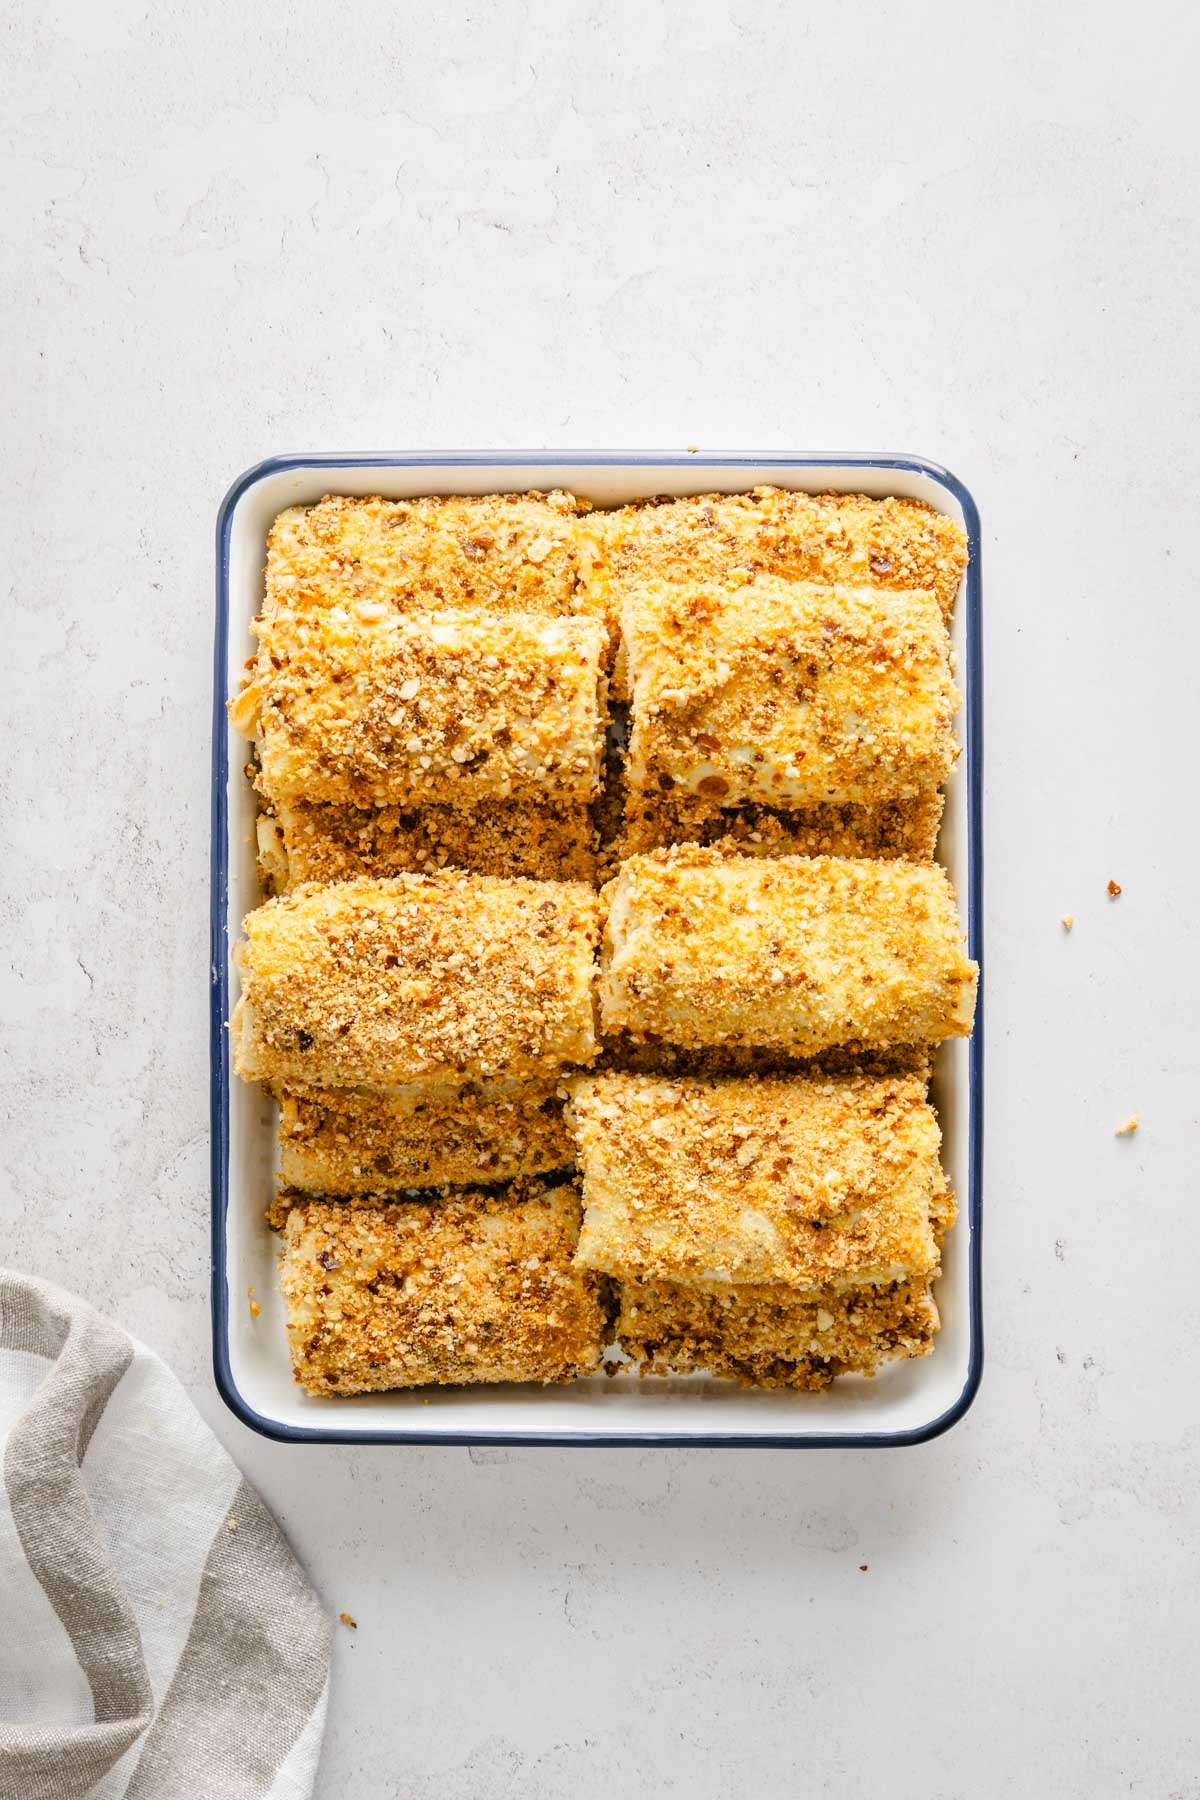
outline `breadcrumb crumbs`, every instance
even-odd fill
[[[1120,884],[1111,878],[1107,884],[1107,892],[1110,898],[1114,899],[1120,896],[1123,890]]]
[[[1131,1115],[1120,1125],[1116,1128],[1115,1135],[1120,1137],[1133,1135],[1138,1129],[1140,1122],[1140,1116],[1136,1113]]]
[[[357,1630],[357,1622],[348,1612],[342,1611],[338,1616],[341,1623],[351,1630]]]
[[[1074,922],[1074,916],[1068,913],[1061,916],[1061,923],[1064,929],[1068,932],[1072,930]]]

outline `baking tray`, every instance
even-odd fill
[[[957,477],[925,459],[910,455],[649,451],[440,451],[280,455],[247,469],[231,486],[218,513],[212,784],[211,963],[212,1314],[215,1382],[227,1405],[248,1427],[282,1441],[393,1444],[842,1448],[910,1445],[929,1440],[963,1418],[982,1374],[981,1247],[984,1016],[982,982],[974,1036],[940,1048],[933,1087],[943,1132],[943,1160],[960,1200],[960,1217],[947,1242],[937,1295],[944,1325],[930,1357],[897,1365],[871,1380],[845,1376],[822,1394],[754,1390],[696,1377],[639,1381],[636,1376],[599,1377],[568,1385],[429,1389],[337,1399],[309,1396],[292,1382],[276,1269],[278,1247],[263,1218],[275,1180],[274,1105],[260,1091],[231,1077],[228,1019],[237,987],[230,956],[244,915],[258,903],[253,794],[244,777],[245,745],[229,730],[224,706],[253,647],[248,628],[261,600],[267,529],[278,511],[331,493],[404,497],[563,487],[606,506],[654,495],[746,490],[762,483],[809,491],[850,491],[921,498],[964,524],[971,557],[954,621],[964,751],[951,778],[938,853],[956,885],[971,954],[982,966],[982,676],[980,527],[974,499]],[[250,1289],[262,1310],[252,1317]]]

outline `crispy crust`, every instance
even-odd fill
[[[586,1267],[624,1281],[672,1282],[704,1286],[767,1284],[795,1289],[889,1283],[908,1277],[928,1277],[939,1264],[930,1206],[945,1186],[937,1156],[941,1137],[920,1077],[672,1079],[612,1073],[580,1078],[572,1084],[571,1116],[583,1175],[585,1212],[577,1259]]]
[[[408,1103],[400,1096],[331,1089],[283,1090],[279,1095],[280,1182],[291,1189],[337,1197],[369,1191],[378,1195],[419,1188],[473,1186],[568,1169],[574,1162],[574,1141],[564,1117],[564,1104],[553,1083],[540,1083],[502,1098],[463,1093],[451,1104]]]
[[[890,1045],[878,1050],[865,1050],[855,1045],[834,1047],[812,1056],[793,1056],[772,1048],[723,1044],[688,1049],[659,1042],[646,1042],[622,1033],[604,1040],[602,1066],[605,1071],[662,1076],[788,1075],[824,1079],[848,1075],[915,1076],[928,1088],[932,1067],[932,1047],[926,1044]]]
[[[960,701],[950,675],[950,640],[934,595],[918,590],[892,592],[764,577],[734,592],[698,582],[643,585],[622,607],[622,626],[633,718],[626,778],[633,792],[680,791],[727,806],[756,803],[780,807],[872,806],[937,794],[957,755],[951,721]]]
[[[759,805],[725,808],[702,797],[659,792],[627,794],[621,837],[614,853],[617,860],[674,844],[693,843],[714,847],[725,853],[771,857],[787,855],[861,857],[876,859],[931,860],[935,849],[944,806],[944,793],[937,791],[907,800],[891,800],[872,805],[821,806],[783,811]]]
[[[611,879],[629,856],[679,843],[697,843],[733,856],[825,855],[930,861],[934,853],[944,804],[944,795],[876,807],[817,808],[783,812],[756,806],[727,810],[693,797],[630,796],[623,816],[620,782],[610,774],[603,799],[594,806],[564,809],[519,802],[486,802],[477,807],[371,808],[290,802],[258,815],[259,874],[266,894],[278,894],[304,881],[326,882],[454,867],[485,875],[594,883]]]
[[[915,1280],[862,1289],[818,1290],[805,1294],[773,1286],[709,1289],[666,1283],[622,1284],[616,1332],[624,1352],[639,1365],[642,1376],[704,1373],[762,1387],[820,1391],[845,1372],[871,1376],[892,1361],[928,1355],[941,1322],[929,1280]]]
[[[581,587],[595,605],[613,620],[643,584],[703,581],[736,588],[765,575],[792,580],[840,582],[894,591],[921,589],[933,593],[947,621],[951,615],[967,561],[967,542],[961,526],[919,501],[895,498],[877,499],[851,494],[804,494],[762,486],[748,493],[660,499],[607,512],[596,512],[579,521]],[[613,672],[614,695],[628,697],[623,647]]]
[[[263,625],[257,673],[230,707],[235,724],[257,738],[261,789],[275,802],[298,799],[362,805],[473,804],[483,800],[548,798],[559,803],[588,802],[598,793],[604,746],[604,629],[592,619],[454,612],[397,617],[378,599],[297,617],[281,614]]]
[[[295,1380],[313,1394],[349,1394],[425,1385],[512,1381],[559,1382],[589,1375],[599,1366],[607,1331],[605,1285],[576,1266],[571,1258],[580,1220],[577,1190],[564,1184],[544,1191],[517,1188],[504,1195],[467,1192],[433,1204],[330,1203],[317,1201],[293,1207],[286,1220],[282,1284]]]
[[[486,802],[470,809],[436,805],[416,810],[322,805],[299,801],[278,807],[278,841],[283,856],[270,864],[276,892],[305,881],[331,882],[362,876],[386,877],[407,872],[428,872],[449,867],[502,878],[595,882],[598,868],[597,831],[592,810],[585,806],[561,809],[521,802]]]
[[[436,874],[300,886],[249,914],[236,953],[243,989],[230,1024],[239,1073],[245,1079],[324,1087],[411,1087],[415,1093],[448,1095],[475,1081],[550,1079],[567,1065],[591,1062],[596,1052],[591,994],[598,923],[598,897],[582,884],[511,881],[442,870]]]
[[[459,607],[560,616],[593,610],[597,604],[579,592],[578,516],[587,504],[562,491],[545,493],[436,497],[402,500],[329,496],[314,506],[292,508],[278,516],[268,537],[265,611],[268,616],[282,608],[295,612],[349,605],[364,599],[381,600],[398,612],[426,612]]]
[[[752,858],[691,845],[629,858],[601,895],[608,907],[599,984],[602,1030],[696,1049],[720,1044],[773,1047],[793,1055],[811,1055],[843,1043],[878,1049],[897,1043],[936,1042],[971,1030],[977,970],[964,953],[951,883],[940,865],[817,857]]]

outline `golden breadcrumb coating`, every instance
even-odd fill
[[[321,610],[366,599],[382,601],[399,612],[427,612],[450,608],[479,608],[502,612],[521,611],[557,616],[596,610],[596,604],[577,591],[579,570],[578,515],[587,504],[562,491],[543,493],[435,497],[401,500],[328,496],[314,506],[292,508],[278,516],[268,536],[265,612]]]
[[[598,792],[604,747],[604,628],[592,619],[461,613],[395,616],[377,599],[265,625],[257,673],[230,708],[234,723],[257,738],[261,787],[275,802],[291,799],[373,805],[455,804],[546,795],[563,803],[587,802]]]
[[[316,1201],[293,1207],[286,1221],[282,1283],[295,1380],[313,1394],[350,1394],[425,1385],[507,1381],[560,1382],[591,1374],[599,1366],[608,1328],[604,1285],[571,1260],[580,1220],[575,1187],[564,1185],[542,1191],[517,1188],[506,1194],[463,1193],[432,1204],[329,1203]]]
[[[298,883],[340,881],[364,875],[379,877],[457,867],[473,873],[508,878],[594,882],[598,871],[598,836],[592,810],[585,806],[562,809],[525,802],[485,802],[476,807],[434,806],[410,810],[312,804],[305,801],[281,803],[271,838],[278,846],[268,867],[274,892]]]
[[[610,782],[595,806],[560,809],[528,802],[484,802],[479,807],[433,806],[410,810],[284,802],[273,813],[261,812],[257,824],[260,880],[265,894],[283,893],[291,885],[457,867],[477,874],[596,883],[616,875],[620,862],[637,853],[689,842],[712,846],[727,854],[778,856],[793,854],[929,860],[934,852],[943,809],[943,794],[876,807],[817,808],[783,812],[755,806],[726,810],[692,797],[635,795],[627,815],[621,818],[621,791]]]
[[[280,1181],[289,1188],[338,1197],[368,1191],[379,1194],[417,1188],[475,1186],[568,1169],[575,1161],[573,1138],[564,1116],[564,1104],[553,1083],[534,1083],[510,1095],[492,1097],[465,1092],[448,1104],[412,1102],[399,1095],[335,1089],[283,1090],[279,1096]]]
[[[931,1222],[931,1200],[945,1186],[938,1159],[940,1132],[920,1077],[676,1079],[609,1073],[579,1078],[572,1084],[570,1111],[583,1176],[584,1218],[577,1255],[581,1265],[620,1279],[714,1285],[770,1284],[798,1288],[886,1283],[933,1273],[939,1258]]]
[[[675,1045],[640,1040],[621,1032],[604,1041],[602,1062],[598,1065],[605,1070],[658,1076],[797,1075],[825,1079],[844,1075],[917,1076],[928,1088],[933,1062],[931,1046],[920,1044],[893,1045],[867,1051],[856,1045],[838,1046],[811,1056],[798,1057],[771,1047],[722,1044],[686,1049]]]
[[[727,807],[754,801],[777,807],[867,805],[937,794],[957,755],[951,720],[960,700],[950,676],[950,640],[935,597],[921,590],[894,592],[764,577],[737,591],[697,582],[645,585],[629,598],[620,615],[633,710],[626,778],[632,791],[682,791]]]
[[[413,1087],[428,1096],[453,1093],[472,1081],[548,1079],[566,1065],[589,1063],[595,1056],[592,991],[599,908],[596,895],[582,884],[515,881],[446,872],[298,887],[249,914],[235,955],[243,986],[230,1027],[240,1076],[303,1086]]]
[[[934,854],[944,806],[944,794],[939,790],[906,800],[893,800],[871,805],[850,804],[781,810],[754,804],[731,809],[690,794],[656,792],[627,793],[621,830],[611,855],[616,862],[635,854],[679,843],[699,843],[730,853],[759,856],[826,855],[883,859],[930,860]]]
[[[977,975],[963,948],[952,886],[940,865],[827,857],[732,858],[710,848],[680,846],[627,860],[602,893],[608,907],[599,985],[602,1030],[691,1047],[725,1044],[772,1046],[801,1056],[850,1042],[870,1049],[896,1043],[931,1043],[970,1033]]]
[[[871,1376],[892,1361],[928,1355],[941,1322],[928,1278],[857,1289],[815,1289],[803,1294],[785,1287],[764,1285],[709,1289],[668,1283],[621,1283],[616,1331],[622,1350],[639,1365],[642,1376],[704,1373],[762,1387],[820,1391],[845,1372]]]
[[[580,536],[591,541],[584,567],[584,585],[605,607],[618,611],[621,598],[648,581],[712,581],[737,585],[768,574],[792,580],[842,582],[893,590],[920,589],[933,593],[947,619],[951,614],[967,562],[967,537],[961,526],[921,501],[891,497],[876,500],[860,494],[812,494],[761,486],[748,493],[669,498],[591,514],[579,523]]]

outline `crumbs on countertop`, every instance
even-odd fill
[[[357,1630],[357,1621],[347,1612],[343,1611],[338,1614],[339,1621],[350,1630]]]
[[[1130,1136],[1137,1132],[1140,1122],[1139,1114],[1133,1113],[1125,1121],[1116,1128],[1115,1135],[1119,1137]]]
[[[1110,879],[1107,884],[1107,892],[1110,899],[1114,899],[1120,896],[1123,890],[1120,884],[1113,879]]]
[[[1069,913],[1064,913],[1061,918],[1061,924],[1065,931],[1069,932],[1073,929],[1074,921],[1074,916]]]

